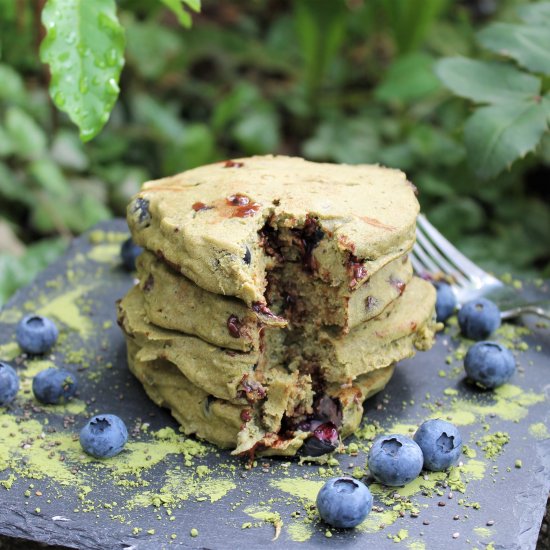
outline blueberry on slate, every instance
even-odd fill
[[[46,317],[38,315],[27,315],[17,324],[16,331],[16,338],[17,342],[23,351],[32,354],[43,354],[50,350],[57,340],[58,336],[58,330],[54,322],[50,319]]]
[[[331,422],[327,422],[319,425],[312,429],[311,436],[305,440],[303,447],[303,454],[307,456],[314,457],[320,456],[334,451],[338,445],[339,437],[337,427]]]
[[[13,367],[7,363],[0,361],[0,406],[8,405],[14,399],[19,389],[19,379],[17,374]]]
[[[494,302],[484,298],[480,298],[475,300],[470,301],[463,305],[458,314],[458,320],[462,334],[469,339],[477,340],[481,340],[486,338],[500,326],[501,322],[500,311]]]
[[[469,378],[487,388],[495,388],[507,382],[512,376],[516,370],[515,360],[511,352],[497,342],[487,341],[478,342],[469,348],[464,360],[464,364],[465,370]]]
[[[367,486],[360,481],[349,477],[335,477],[327,481],[323,486],[317,495],[316,504],[319,513],[322,519],[331,526],[338,528],[353,528],[362,522],[371,510],[373,502],[373,498],[370,491]]]
[[[143,250],[142,248],[134,243],[131,237],[130,237],[122,243],[120,253],[122,264],[126,270],[130,271],[134,271],[136,267],[136,260]]]
[[[437,320],[439,322],[445,322],[455,311],[457,303],[456,297],[450,285],[445,282],[442,281],[433,283],[437,290],[436,305],[435,305]]]
[[[127,441],[128,437],[127,429],[124,423],[118,416],[109,414],[97,415],[90,419],[80,432],[80,442],[82,447],[85,452],[97,458],[107,458],[112,457],[120,453]]]
[[[56,404],[63,403],[74,397],[77,389],[77,383],[75,375],[68,370],[55,368],[49,368],[40,372],[34,377],[32,385],[33,392],[36,398],[41,402],[47,404]]]
[[[445,470],[456,463],[460,456],[462,449],[462,440],[461,435],[456,426],[446,421],[439,419],[431,419],[423,423],[416,432],[413,439],[421,449],[424,457],[424,468],[433,471],[441,471]]]
[[[389,486],[401,486],[407,484],[418,476],[422,469],[423,463],[423,455],[419,446],[411,439],[405,436],[397,434],[392,434],[376,437],[368,455],[368,466],[373,476],[380,482]]]

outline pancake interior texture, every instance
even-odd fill
[[[294,455],[323,426],[344,438],[357,428],[362,418],[364,400],[383,388],[392,375],[395,362],[431,347],[438,326],[434,316],[435,290],[431,284],[414,277],[407,254],[413,245],[418,204],[413,187],[402,172],[371,165],[348,166],[312,163],[298,158],[266,156],[217,163],[146,184],[128,206],[128,221],[134,241],[146,249],[137,262],[139,282],[118,305],[119,322],[127,338],[129,367],[155,402],[170,409],[186,433],[195,434],[237,454]]]

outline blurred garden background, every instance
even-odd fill
[[[346,163],[378,163],[403,169],[418,188],[422,208],[434,225],[477,262],[493,272],[550,277],[550,143],[545,116],[536,116],[517,133],[536,133],[521,154],[533,150],[496,175],[479,168],[464,141],[464,128],[475,106],[446,87],[435,69],[444,57],[459,56],[498,62],[498,49],[479,39],[479,32],[496,21],[517,26],[521,21],[521,9],[534,3],[516,0],[204,0],[199,13],[191,13],[192,27],[184,28],[168,2],[152,0],[119,0],[116,11],[126,35],[125,64],[119,83],[120,94],[107,124],[93,140],[82,143],[77,127],[53,103],[48,92],[50,69],[40,61],[39,48],[45,32],[40,20],[43,0],[0,0],[0,304],[64,250],[69,240],[102,220],[124,215],[126,203],[143,182],[217,160],[246,155],[276,153],[303,156],[313,160]],[[549,72],[519,57],[519,64],[542,83],[542,93],[549,88]],[[515,71],[517,58],[505,60]]]

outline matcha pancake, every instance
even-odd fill
[[[221,399],[244,402],[243,395],[261,393],[265,390],[253,381],[255,376],[254,372],[260,357],[258,352],[243,353],[214,346],[196,337],[160,328],[149,323],[145,316],[143,297],[138,287],[134,287],[118,304],[118,321],[126,336],[127,341],[132,343],[139,348],[138,356],[141,361],[164,359],[177,366],[192,383],[210,394]]]
[[[285,269],[275,269],[268,274],[268,290],[266,295],[270,309],[288,320],[292,327],[317,326],[329,326],[337,333],[346,333],[355,327],[379,315],[390,304],[402,294],[413,275],[412,265],[406,254],[390,262],[372,275],[358,288],[350,289],[348,285],[330,286],[317,279],[310,279],[299,264],[286,264]]]
[[[142,360],[164,359],[175,365],[191,382],[213,396],[238,403],[244,400],[259,401],[265,397],[266,385],[280,377],[282,381],[290,370],[310,376],[316,388],[327,383],[348,384],[363,374],[386,366],[413,355],[416,348],[424,349],[431,345],[436,325],[433,319],[435,292],[431,284],[413,277],[402,296],[378,317],[360,325],[344,336],[331,336],[330,331],[313,329],[289,331],[274,328],[265,334],[261,351],[243,353],[214,346],[197,337],[158,327],[150,323],[145,313],[143,296],[138,287],[134,287],[119,304],[119,321],[128,338],[139,348],[138,356]]]
[[[331,286],[343,285],[353,289],[360,287],[368,278],[389,262],[401,256],[412,247],[415,236],[415,222],[419,207],[413,189],[402,172],[373,165],[339,165],[315,163],[292,157],[263,156],[218,163],[187,171],[178,175],[147,183],[129,205],[127,219],[135,242],[153,252],[202,288],[211,292],[240,298],[250,306],[262,308],[266,303],[267,270],[298,262],[311,279],[318,279]]]
[[[280,317],[261,316],[241,300],[212,293],[201,288],[184,276],[175,272],[149,252],[145,251],[138,259],[137,265],[146,316],[155,325],[193,335],[218,346],[241,351],[259,350],[263,331],[286,326],[286,322]],[[320,281],[313,281],[313,292],[302,293],[305,276],[299,266],[289,266],[284,280],[270,286],[268,298],[271,309],[289,319],[296,326],[319,322],[323,319],[329,319],[331,326],[339,326],[344,331],[381,313],[387,305],[401,294],[412,276],[412,266],[405,256],[391,262],[371,277],[364,285],[350,292],[345,288],[328,286]],[[286,288],[284,295],[276,294],[275,288]],[[275,277],[283,271],[271,273]]]
[[[414,276],[399,299],[394,301],[381,315],[358,326],[345,335],[333,335],[330,330],[319,330],[312,339],[306,334],[311,331],[307,328],[301,336],[299,331],[294,331],[292,338],[296,342],[288,344],[287,354],[296,356],[295,364],[307,364],[320,366],[322,379],[330,383],[339,383],[350,382],[364,374],[414,355],[416,349],[423,350],[429,349],[433,345],[436,331],[440,328],[436,321],[434,312],[436,293],[432,284]]]
[[[260,330],[270,326],[283,327],[287,324],[283,319],[273,316],[262,316],[247,306],[244,302],[233,297],[218,295],[203,289],[184,276],[175,272],[149,252],[144,251],[137,260],[137,270],[143,297],[145,312],[149,320],[157,326],[177,330],[190,335],[194,335],[217,346],[243,351],[258,350],[260,346]]]
[[[363,411],[362,405],[363,401],[383,388],[391,377],[393,366],[388,367],[358,378],[355,384],[347,388],[331,388],[330,400],[338,418],[321,417],[316,421],[312,413],[299,415],[294,426],[282,428],[281,424],[276,432],[271,431],[271,419],[266,417],[266,405],[269,401],[270,414],[282,418],[289,410],[288,389],[283,392],[268,385],[270,397],[262,405],[236,404],[213,397],[189,381],[176,366],[163,359],[144,361],[139,358],[139,348],[129,339],[128,348],[128,361],[130,369],[143,385],[150,398],[160,406],[168,408],[187,434],[194,434],[223,448],[234,448],[234,455],[255,450],[257,455],[294,455],[307,439],[313,436],[310,428],[317,422],[337,422],[341,437],[345,437],[357,429],[361,420]]]

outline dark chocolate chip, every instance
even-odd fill
[[[248,246],[246,246],[245,254],[244,255],[243,260],[245,264],[250,265],[251,263],[251,252]]]

